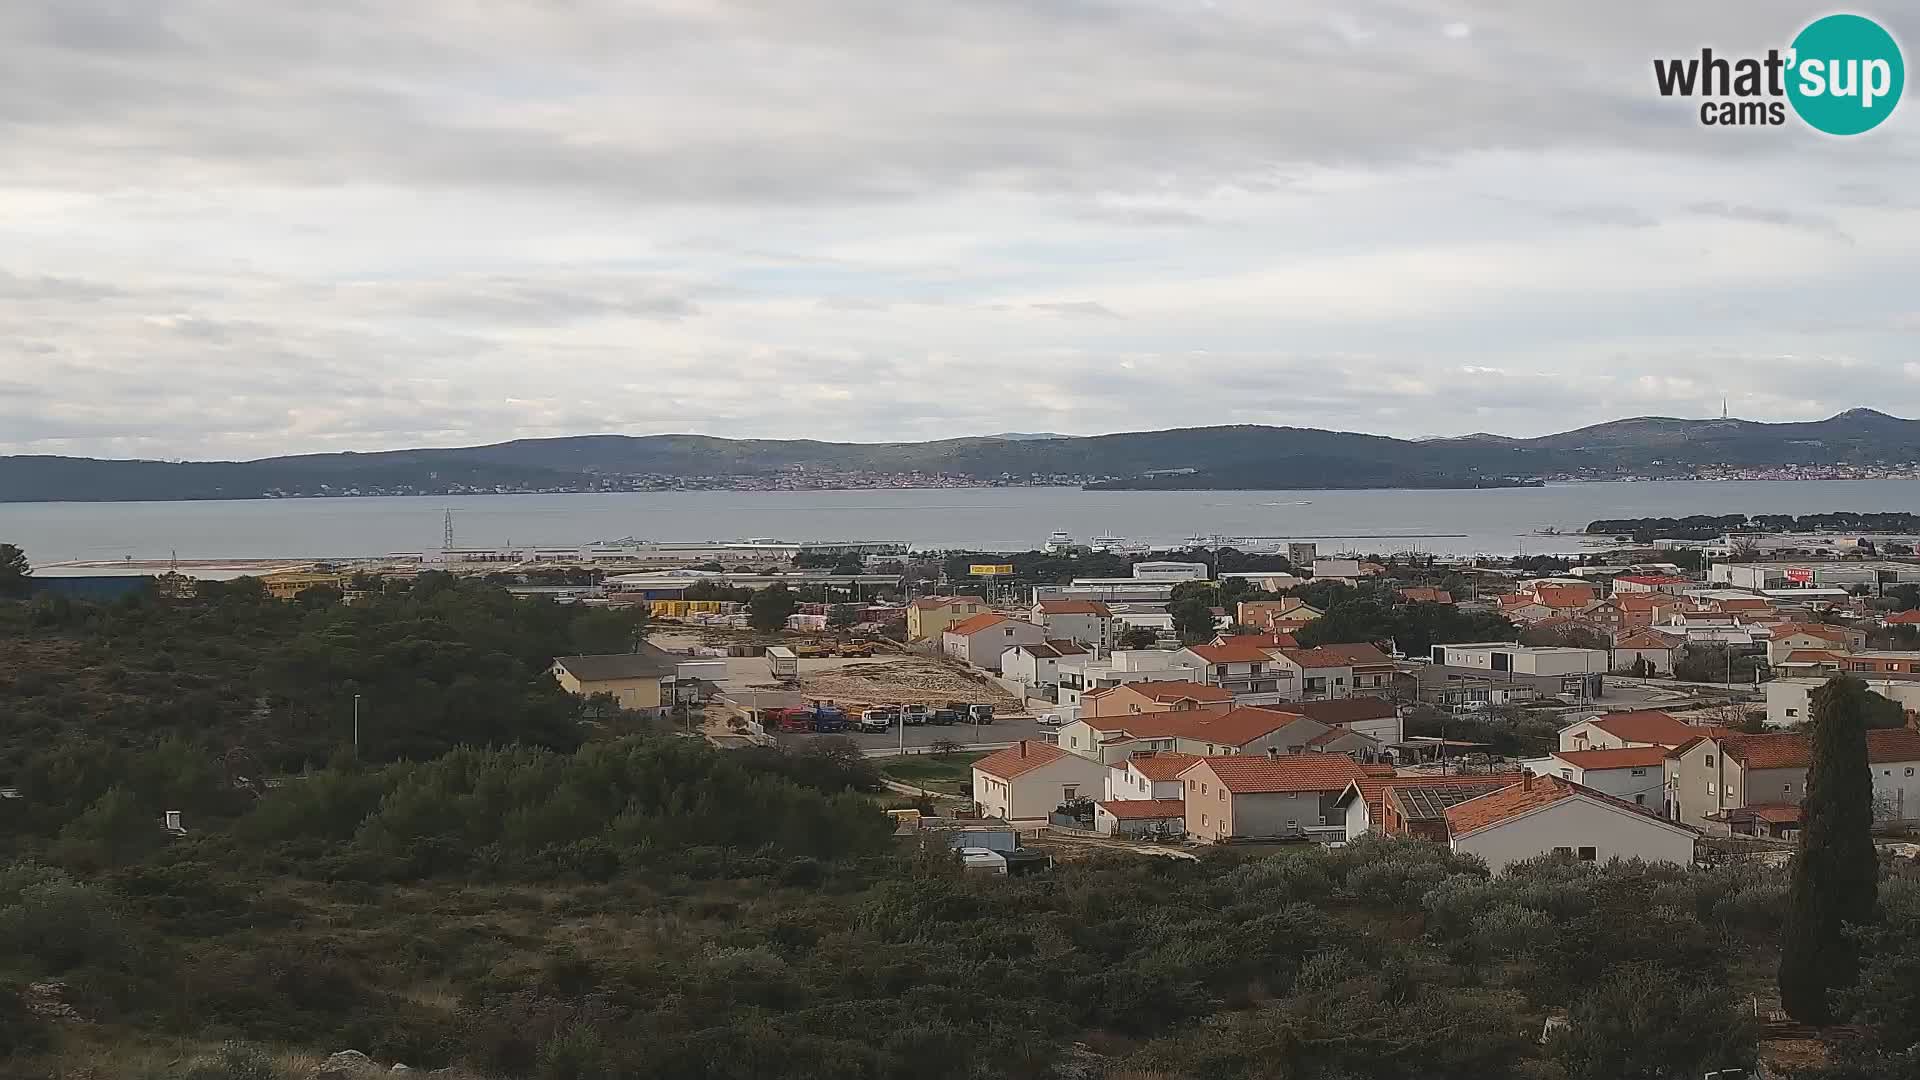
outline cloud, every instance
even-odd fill
[[[1723,393],[1744,416],[1797,420],[1863,403],[1920,415],[1920,383],[1909,378],[1920,211],[1909,181],[1920,146],[1911,109],[1862,140],[1816,138],[1799,128],[1710,131],[1651,87],[1653,57],[1783,44],[1808,16],[1787,0],[1552,9],[1479,0],[1361,0],[1339,4],[1072,2],[921,5],[868,0],[573,1],[559,8],[474,7],[462,0],[304,5],[21,0],[0,9],[0,452],[221,456],[470,443],[604,430],[889,440],[1019,429],[1079,433],[1228,422],[1344,427],[1398,434],[1549,431],[1633,413],[1716,413]],[[1896,35],[1920,41],[1920,16],[1886,16]]]

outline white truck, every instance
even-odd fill
[[[789,648],[784,646],[772,646],[767,648],[765,653],[771,675],[777,680],[797,680],[799,672],[797,655]]]

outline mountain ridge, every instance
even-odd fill
[[[308,495],[637,490],[701,487],[901,487],[917,479],[970,483],[1078,483],[1108,489],[1463,487],[1511,486],[1541,477],[1679,476],[1703,466],[1874,465],[1920,461],[1920,422],[1860,407],[1817,421],[1773,423],[1726,418],[1631,417],[1533,438],[1476,434],[1418,440],[1290,426],[1228,425],[1077,436],[987,435],[918,442],[840,443],[801,439],[735,439],[682,433],[638,436],[606,434],[511,440],[475,446],[302,454],[238,461],[167,461],[28,455],[0,457],[0,502],[250,498]]]

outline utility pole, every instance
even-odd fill
[[[360,755],[360,708],[361,696],[358,692],[353,697],[353,721],[352,734],[354,754],[357,760]]]

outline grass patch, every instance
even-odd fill
[[[985,752],[955,753],[943,758],[932,755],[915,755],[883,759],[878,763],[882,774],[890,779],[928,789],[956,794],[965,794],[970,790],[973,763],[988,756]]]

